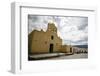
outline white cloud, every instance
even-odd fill
[[[47,26],[48,22],[52,21],[55,22],[58,30],[58,34],[63,40],[63,44],[67,44],[78,45],[86,44],[89,42],[85,39],[88,39],[88,18],[86,17],[67,17],[53,16],[40,16],[30,15],[28,16],[29,26],[29,33],[34,30],[34,29],[39,30],[43,29],[45,31],[47,30]]]

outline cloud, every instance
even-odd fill
[[[58,34],[63,40],[63,44],[67,44],[78,45],[88,44],[88,18],[86,17],[77,17],[67,16],[69,17],[65,16],[67,17],[55,16],[44,16],[32,15],[28,15],[28,19],[29,33],[35,29],[38,30],[44,29],[42,30],[46,31],[48,26],[48,24],[47,26],[48,22],[52,21],[56,23],[55,27],[56,26],[58,30]]]

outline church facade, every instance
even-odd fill
[[[62,45],[62,40],[57,34],[57,29],[54,23],[48,23],[48,27],[46,32],[45,33],[42,29],[41,31],[33,30],[28,36],[28,52],[32,54],[49,53],[61,52],[66,53],[73,53],[72,47],[68,45]]]

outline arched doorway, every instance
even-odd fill
[[[54,45],[52,44],[50,44],[49,51],[49,53],[53,53],[53,51]]]

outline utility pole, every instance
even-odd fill
[[[71,52],[71,39],[70,41],[70,54]]]

